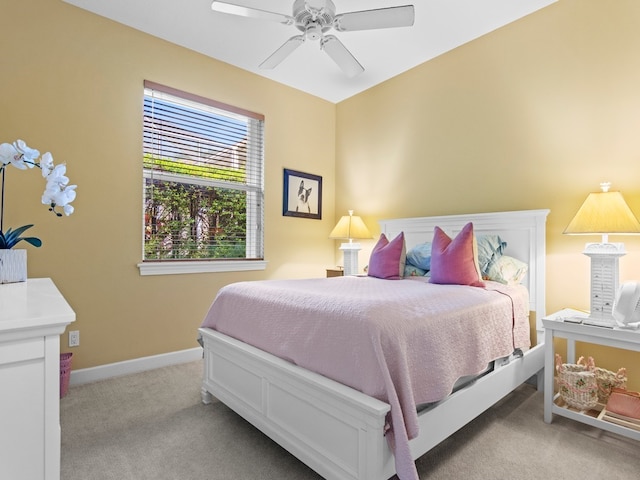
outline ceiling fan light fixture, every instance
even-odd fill
[[[307,39],[315,41],[315,40],[319,40],[322,36],[323,34],[323,30],[322,28],[319,24],[315,23],[311,23],[307,28],[305,32],[306,34]]]

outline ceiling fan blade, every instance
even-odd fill
[[[214,0],[211,5],[211,9],[218,12],[252,18],[263,19],[280,23],[287,25],[290,25],[294,23],[294,19],[287,15],[271,12],[226,2]]]
[[[280,47],[258,66],[259,68],[268,69],[273,69],[279,64],[305,41],[304,35],[299,35],[290,38]]]
[[[351,78],[363,72],[365,70],[357,60],[338,39],[338,38],[333,35],[326,35],[321,42],[321,46],[326,52],[348,77]]]
[[[334,28],[338,31],[352,31],[410,26],[414,25],[415,15],[415,10],[413,5],[400,6],[369,10],[352,12],[336,15],[334,22]]]

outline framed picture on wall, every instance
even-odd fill
[[[297,217],[315,219],[321,219],[322,215],[322,177],[288,169],[284,169],[283,198],[283,215]]]

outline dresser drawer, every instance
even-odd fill
[[[44,358],[44,338],[36,338],[4,343],[0,343],[0,365],[3,365],[31,360],[40,358]]]

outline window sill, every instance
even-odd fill
[[[137,264],[141,276],[154,275],[188,274],[199,273],[224,272],[251,271],[262,270],[266,269],[267,262],[263,260],[232,260],[228,261],[222,260],[214,260],[216,261],[152,262],[145,262]]]

